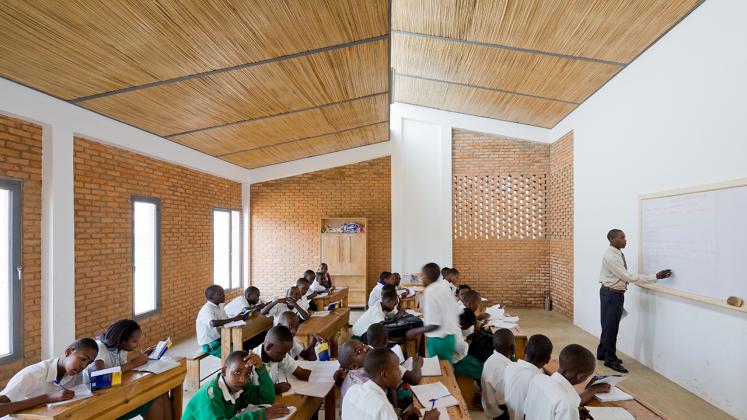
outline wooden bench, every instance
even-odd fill
[[[469,410],[482,410],[482,406],[475,404],[475,395],[477,388],[476,384],[473,378],[465,375],[460,374],[456,374],[456,381],[463,398]]]
[[[186,375],[184,383],[184,389],[187,391],[191,391],[199,389],[201,381],[217,372],[217,370],[210,372],[203,377],[200,373],[200,361],[209,356],[209,354],[200,351],[186,358]]]

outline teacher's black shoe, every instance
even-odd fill
[[[629,373],[629,371],[619,362],[614,362],[610,363],[605,361],[604,366],[605,366],[611,369],[620,373]]]

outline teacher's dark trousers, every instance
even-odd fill
[[[620,321],[622,316],[624,303],[624,292],[614,290],[603,286],[600,290],[600,318],[602,330],[600,341],[597,350],[597,357],[608,363],[613,363],[617,361],[616,350],[616,344]]]

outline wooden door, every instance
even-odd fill
[[[366,234],[356,234],[354,235],[347,235],[348,239],[347,246],[349,251],[348,254],[348,258],[345,263],[348,274],[353,275],[358,275],[365,276],[366,252]]]
[[[321,241],[321,262],[327,263],[330,275],[334,275],[342,273],[344,269],[343,264],[343,248],[340,239],[340,235],[336,234],[322,234]]]

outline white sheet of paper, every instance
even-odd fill
[[[435,400],[435,404],[438,404],[439,400],[448,397],[454,398],[453,397],[443,383],[439,382],[428,383],[430,384],[415,385],[411,386],[411,390],[424,407],[431,407],[431,400]]]
[[[315,296],[315,298],[320,298],[329,296],[329,293],[327,292],[323,293],[320,293]]]
[[[599,393],[594,395],[596,399],[602,402],[619,401],[632,400],[633,398],[632,396],[624,392],[616,387],[612,387],[608,393]]]
[[[117,372],[121,372],[121,366],[116,366],[114,367],[100,370],[89,373],[91,378],[98,376],[112,373]]]
[[[272,406],[268,404],[252,405],[251,404],[242,410],[237,413],[237,417],[245,413],[252,412],[257,410],[261,408],[266,408]],[[297,410],[295,406],[286,406],[289,410],[289,414],[283,417],[278,418],[278,420],[285,420],[290,419]]]
[[[591,385],[602,384],[604,383],[609,384],[613,387],[614,387],[625,379],[625,376],[610,375],[596,381],[591,384]]]
[[[410,289],[416,292],[420,291],[421,292],[425,290],[425,287],[421,286],[412,286],[408,289]]]
[[[439,376],[442,374],[438,358],[439,357],[435,356],[430,358],[423,358],[422,376]]]
[[[402,364],[405,360],[403,352],[401,346],[398,344],[391,348],[390,350],[396,354],[399,359],[400,364]]]
[[[330,391],[334,385],[334,382],[310,382],[298,380],[297,378],[289,376],[288,380],[291,386],[290,391],[283,395],[297,394],[320,398],[324,398]]]
[[[331,312],[332,311],[321,310],[323,311],[316,311],[312,312],[311,317],[324,317],[328,316]]]
[[[592,417],[596,420],[634,420],[634,418],[628,411],[623,408],[617,407],[586,407],[589,411]]]
[[[411,297],[415,295],[416,293],[417,292],[413,289],[409,289],[408,287],[407,292],[407,297]]]
[[[234,321],[223,325],[223,328],[231,328],[240,327],[246,325],[246,322],[242,320],[238,320],[240,321]]]
[[[86,384],[80,384],[68,389],[74,391],[75,395],[72,399],[69,400],[56,402],[47,404],[47,407],[50,408],[57,406],[66,404],[71,402],[76,401],[90,397],[93,395],[92,393]]]
[[[330,361],[310,361],[300,360],[296,363],[301,367],[305,369],[311,370],[311,374],[309,378],[309,382],[334,382],[334,374],[340,367],[338,360]]]
[[[436,408],[439,412],[439,420],[450,420],[450,416],[448,414],[446,407],[442,407],[444,408]],[[421,417],[422,418],[427,410],[424,408],[425,409],[420,409],[420,413]]]
[[[164,357],[158,360],[150,360],[144,364],[133,369],[134,371],[149,372],[158,374],[177,367],[180,366],[178,362],[169,358]]]
[[[504,311],[499,304],[497,304],[492,306],[485,309],[485,312],[491,315],[491,318],[502,318],[504,315]]]
[[[406,309],[405,312],[411,315],[418,316],[418,317],[422,317],[424,315],[420,312],[415,310],[410,309]]]

